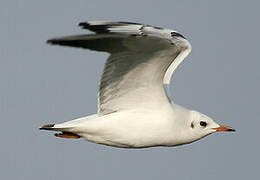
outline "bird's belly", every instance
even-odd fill
[[[155,115],[144,114],[135,112],[135,113],[116,114],[102,118],[92,122],[91,128],[80,135],[87,140],[97,143],[102,144],[119,147],[135,148],[139,148],[155,146],[159,146],[168,145],[171,138],[171,131],[168,120],[165,116],[159,114]]]

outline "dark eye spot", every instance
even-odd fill
[[[200,121],[200,125],[204,127],[208,126],[206,125],[208,124],[204,121]]]
[[[191,122],[191,128],[194,128],[194,124],[195,123]]]

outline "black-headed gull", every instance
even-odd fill
[[[89,141],[101,144],[112,146],[130,148],[140,148],[156,146],[173,146],[190,143],[217,131],[235,131],[231,127],[219,125],[207,116],[199,112],[187,109],[172,102],[166,92],[173,73],[178,66],[191,51],[191,46],[184,36],[173,30],[136,23],[122,22],[92,21],[86,22],[78,24],[84,29],[96,32],[92,34],[84,34],[51,39],[47,41],[50,44],[76,47],[98,51],[108,52],[110,55],[107,60],[103,74],[101,79],[98,97],[98,113],[93,115],[58,124],[49,124],[43,126],[39,129],[48,130],[61,131],[55,136],[66,138],[83,138]]]

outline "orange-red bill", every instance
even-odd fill
[[[222,126],[220,126],[217,128],[211,128],[217,131],[234,131],[236,130],[231,127],[227,126],[220,125]]]

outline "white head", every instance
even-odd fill
[[[184,143],[190,143],[194,141],[198,140],[214,132],[225,131],[236,131],[232,128],[227,126],[220,125],[215,122],[209,117],[199,112],[195,111],[190,111],[191,113],[191,117],[188,121],[186,125],[186,128],[188,125],[188,129],[186,132],[184,136],[185,136],[186,142]]]
[[[195,111],[191,111],[192,115],[192,119],[190,123],[190,127],[192,131],[193,129],[193,134],[199,138],[199,139],[210,134],[214,132],[221,131],[236,131],[232,128],[227,126],[220,125],[215,122],[209,117],[199,112]]]

